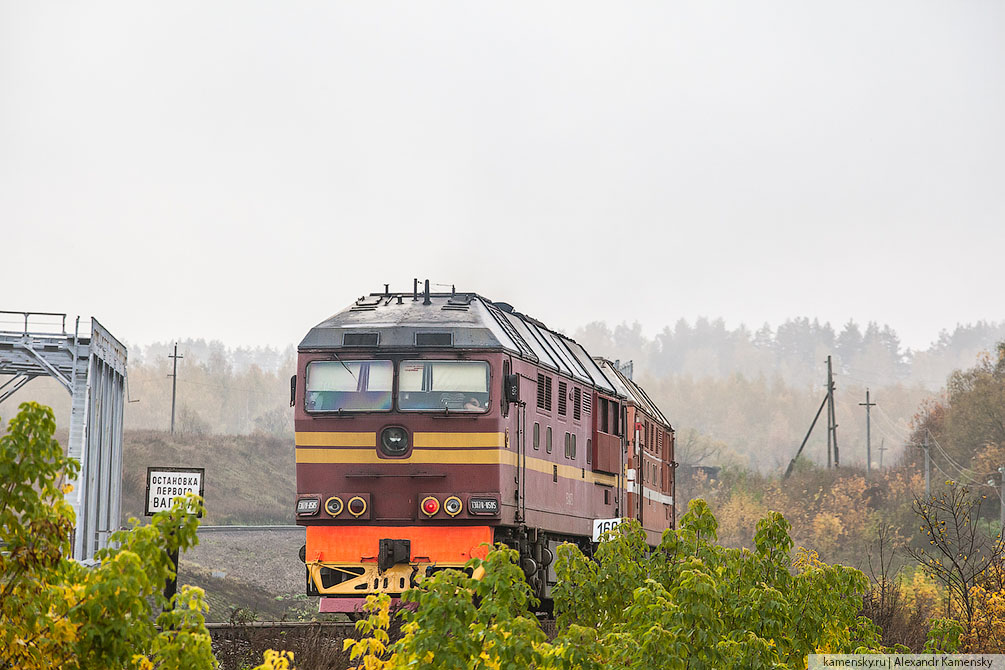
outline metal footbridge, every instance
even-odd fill
[[[95,319],[82,323],[78,316],[72,333],[67,330],[67,315],[58,313],[0,311],[0,404],[35,378],[44,376],[56,379],[71,395],[71,411],[67,454],[80,462],[81,469],[77,479],[69,481],[74,489],[66,496],[76,515],[73,557],[79,561],[91,560],[98,549],[107,547],[109,535],[120,527],[122,441],[127,349]]]

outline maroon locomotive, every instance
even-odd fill
[[[290,392],[296,415],[297,523],[306,526],[306,544],[300,554],[307,567],[307,593],[322,596],[321,611],[354,611],[369,593],[399,594],[438,568],[462,567],[473,556],[483,556],[489,544],[502,542],[519,550],[527,580],[542,601],[549,601],[555,547],[569,541],[589,552],[596,532],[620,518],[640,518],[652,545],[673,522],[673,428],[658,408],[620,366],[588,354],[581,345],[508,306],[471,293],[430,294],[427,281],[425,292],[371,294],[312,329],[299,346],[298,369]]]

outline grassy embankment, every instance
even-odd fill
[[[204,467],[206,472],[204,525],[241,525],[292,524],[295,492],[295,473],[292,441],[265,436],[175,435],[159,431],[127,431],[124,437],[122,518],[143,518],[146,470],[148,466]],[[302,532],[201,533],[199,546],[183,555],[180,560],[180,581],[204,588],[211,609],[207,621],[297,618],[316,612],[316,599],[307,599],[304,593],[304,572],[297,553],[304,540]]]

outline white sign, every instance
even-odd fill
[[[603,533],[609,531],[617,530],[617,528],[624,519],[618,518],[614,518],[612,519],[595,519],[593,522],[593,542],[599,542]]]
[[[204,468],[147,467],[147,490],[145,514],[149,516],[172,507],[176,498],[192,493],[200,496],[204,496]]]

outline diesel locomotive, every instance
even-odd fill
[[[622,518],[638,518],[654,546],[664,529],[674,526],[674,430],[666,417],[632,378],[630,368],[590,354],[581,345],[510,306],[473,293],[432,293],[415,282],[411,293],[385,291],[367,295],[310,330],[298,347],[297,375],[291,380],[291,404],[295,409],[296,521],[307,528],[300,559],[305,563],[307,594],[321,596],[321,612],[354,612],[371,592],[398,595],[437,570],[461,567],[499,541],[517,549],[529,584],[544,604],[550,600],[555,550],[561,542],[575,543],[589,554],[598,533]]]

